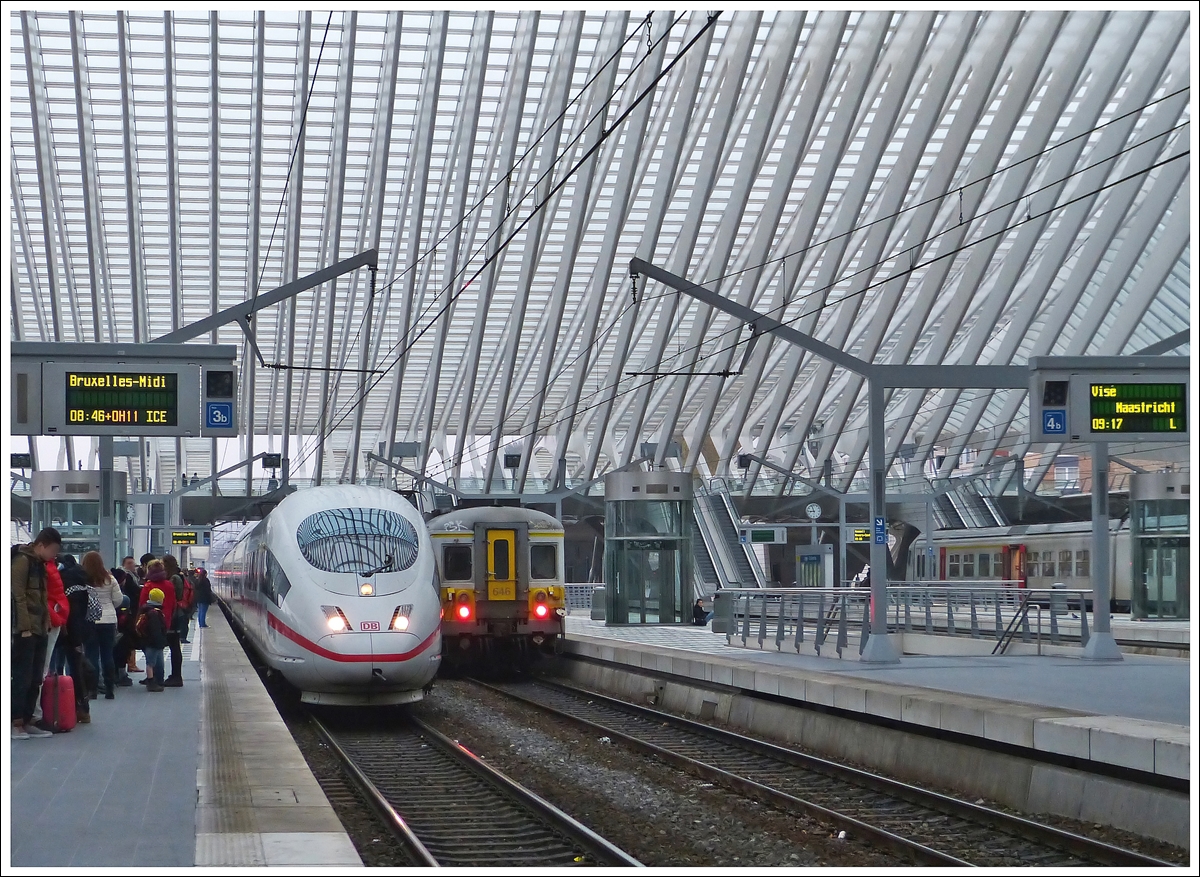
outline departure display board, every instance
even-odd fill
[[[1187,385],[1183,383],[1092,383],[1089,387],[1089,425],[1092,434],[1126,434],[1130,433],[1171,434],[1187,433],[1186,404]]]
[[[67,370],[64,375],[67,422],[74,426],[99,425],[106,426],[127,425],[131,426],[172,427],[178,424],[179,400],[178,373],[139,371],[108,372]]]
[[[198,532],[194,530],[171,530],[172,545],[198,545]]]

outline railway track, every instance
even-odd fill
[[[473,680],[476,684],[590,729],[710,780],[788,811],[802,811],[922,864],[989,867],[1110,865],[1172,867],[1169,863],[1068,832],[761,741],[590,692],[546,681],[496,685]]]
[[[313,717],[314,725],[343,763],[351,779],[392,830],[418,866],[518,866],[557,867],[574,865],[637,866],[641,864],[544,800],[534,795],[425,723],[409,715],[400,726],[362,728],[361,720],[356,727],[328,726]]]

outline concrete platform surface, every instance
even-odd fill
[[[12,867],[112,867],[361,866],[359,857],[223,616],[214,606],[204,631],[192,627],[192,642],[184,645],[184,687],[151,694],[141,685],[117,689],[115,700],[92,700],[92,722],[52,738],[11,741],[11,806],[8,811]]]
[[[906,655],[898,665],[870,665],[857,662],[857,636],[841,660],[828,642],[820,658],[806,649],[799,654],[787,647],[777,652],[770,634],[763,650],[728,646],[725,636],[697,627],[605,627],[604,622],[573,616],[568,618],[566,651],[634,667],[905,722],[1042,751],[1086,759],[1180,779],[1190,778],[1191,663],[1171,658],[1129,655],[1120,663],[1089,663],[1073,657],[1045,656],[934,657]]]

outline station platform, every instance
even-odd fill
[[[11,842],[10,867],[122,867],[361,866],[362,862],[222,613],[213,607],[204,631],[192,626],[191,642],[184,645],[184,687],[151,694],[140,684],[117,689],[115,699],[91,701],[91,722],[52,738],[11,741],[9,831]]]
[[[798,653],[793,649],[776,650],[772,635],[760,651],[753,635],[750,648],[727,644],[726,637],[705,627],[655,626],[606,627],[604,623],[576,615],[567,617],[565,652],[648,670],[917,726],[1184,781],[1190,777],[1191,662],[1170,658],[1126,654],[1120,663],[1094,663],[1062,655],[943,656],[905,655],[898,665],[871,665],[858,662],[856,635],[841,659],[828,642],[818,657],[810,642]]]

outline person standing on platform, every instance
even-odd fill
[[[64,664],[73,680],[76,703],[76,722],[83,724],[90,723],[90,700],[97,696],[96,671],[84,653],[89,631],[87,579],[83,569],[72,554],[62,554],[60,558],[60,570],[70,611],[64,634],[59,639],[55,667],[61,671]]]
[[[206,619],[208,607],[214,600],[211,583],[204,568],[198,568],[196,573],[195,586],[195,596],[198,612],[198,628],[207,628]]]
[[[100,674],[103,685],[105,699],[114,699],[114,690],[116,682],[116,670],[113,656],[117,621],[117,610],[125,599],[117,583],[106,568],[101,554],[96,550],[83,555],[82,564],[88,581],[89,609],[89,619],[92,629],[85,652]]]
[[[188,634],[190,625],[190,615],[193,592],[191,584],[185,576],[179,565],[177,559],[172,555],[168,554],[163,556],[163,563],[175,593],[175,605],[174,616],[169,619],[172,631],[179,637],[180,642],[185,643],[189,642]]]
[[[117,685],[123,687],[132,686],[133,682],[129,674],[144,672],[136,664],[136,653],[139,647],[135,631],[135,624],[138,613],[141,584],[135,574],[125,571],[123,579],[118,579],[120,588],[125,598],[122,609],[118,611],[118,630],[121,635],[114,651],[114,660],[118,667],[118,676]]]
[[[143,649],[146,666],[146,683],[148,692],[160,692],[164,691],[163,676],[164,671],[163,650],[167,643],[166,634],[167,626],[163,610],[165,593],[164,589],[152,587],[148,593],[145,605],[141,608],[136,625]]]
[[[54,559],[61,547],[62,537],[56,529],[48,527],[40,531],[32,543],[20,546],[14,551],[11,563],[10,590],[11,604],[14,613],[11,646],[11,699],[12,740],[49,737],[53,734],[36,726],[33,721],[34,705],[40,689],[40,675],[44,665],[50,622],[46,585],[45,563]]]
[[[155,560],[156,556],[152,553],[147,552],[140,558],[138,567],[134,570],[139,582],[139,586],[143,585],[146,581],[149,573],[148,569],[149,563]]]
[[[161,611],[168,629],[165,636],[165,646],[170,649],[171,661],[171,675],[165,680],[160,678],[159,682],[167,687],[182,687],[182,655],[178,635],[174,635],[168,630],[175,611],[175,589],[170,581],[163,561],[151,560],[147,566],[148,575],[139,595],[139,610],[147,603],[151,590],[156,589],[162,591],[161,604]],[[139,631],[138,638],[142,639]]]
[[[137,580],[137,584],[139,588],[141,583],[137,575],[137,567],[136,562],[133,556],[130,555],[123,558],[121,564],[122,568],[127,576],[132,576]]]
[[[51,625],[48,637],[45,658],[39,682],[39,692],[34,705],[34,723],[43,730],[53,731],[43,720],[40,691],[45,678],[49,672],[58,638],[69,617],[69,604],[66,598],[62,581],[56,561],[52,560],[45,563],[48,604]]]

